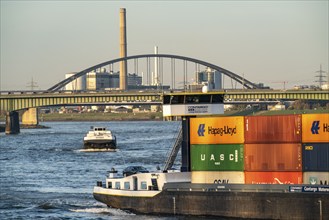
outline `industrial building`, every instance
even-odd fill
[[[65,90],[74,91],[81,91],[86,90],[86,75],[84,75],[80,77],[67,84],[65,87]],[[73,72],[65,74],[65,77],[66,79],[76,74],[76,72]]]
[[[69,83],[65,86],[65,90],[75,91],[94,90],[115,90],[119,89],[120,83],[120,71],[114,72],[109,72],[104,68],[98,70],[89,72],[85,75],[80,77],[73,81]],[[127,81],[128,85],[128,89],[137,89],[139,88],[144,89],[148,89],[148,88],[142,85],[142,77],[135,73],[128,73]],[[68,78],[77,73],[74,72],[65,74],[65,78]],[[153,89],[154,86],[149,88],[150,89]],[[165,88],[169,88],[168,86]]]
[[[199,85],[208,85],[208,89],[211,90],[218,90],[222,89],[222,74],[218,71],[210,69],[212,68],[208,68],[204,71],[198,72],[196,74],[196,84]]]

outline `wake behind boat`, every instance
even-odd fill
[[[84,148],[91,149],[116,149],[117,144],[116,140],[116,136],[109,130],[108,130],[104,127],[93,127],[91,131],[90,130],[84,138]]]

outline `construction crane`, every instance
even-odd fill
[[[283,84],[283,90],[286,90],[286,84],[289,82],[287,81],[278,81],[274,82],[270,82],[273,83],[278,83]]]

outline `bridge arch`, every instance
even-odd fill
[[[134,59],[145,58],[169,58],[187,61],[203,65],[218,71],[234,80],[243,85],[247,88],[252,89],[258,89],[259,87],[258,85],[248,80],[233,72],[216,65],[212,64],[208,62],[193,58],[183,56],[167,54],[141,54],[143,55],[138,55],[128,56],[123,58],[119,58],[104,62],[88,68],[79,72],[72,76],[68,78],[67,78],[48,89],[48,91],[53,92],[60,90],[63,87],[67,84],[84,75],[94,70],[102,67],[108,65],[120,62],[126,60],[126,61]]]

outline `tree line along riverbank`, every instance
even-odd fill
[[[111,113],[93,112],[88,113],[65,113],[61,114],[59,113],[55,113],[39,114],[39,122],[62,121],[134,121],[155,120],[159,120],[159,121],[163,120],[162,112],[154,112],[132,113]],[[297,114],[326,113],[329,111],[325,109],[319,110],[292,110],[270,111],[251,110],[245,110],[229,111],[225,112],[225,116],[236,116],[259,115],[270,115],[291,114]],[[5,124],[5,115],[0,115],[0,124]]]
[[[162,120],[162,113],[160,112],[135,113],[117,113],[113,114],[109,113],[91,112],[93,113],[69,113],[61,114],[57,113],[39,114],[39,121],[41,122],[46,121],[44,122],[51,121],[131,121],[152,120]]]

